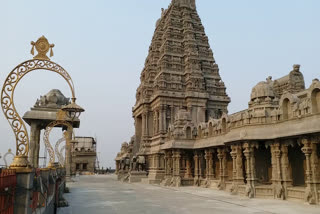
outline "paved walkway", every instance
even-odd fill
[[[169,188],[160,186],[140,184],[130,184],[117,181],[115,175],[101,175],[97,176],[84,176],[78,177],[77,182],[68,184],[71,194],[65,194],[66,199],[69,201],[70,207],[59,209],[58,214],[208,214],[234,214],[232,213],[241,214],[320,214],[320,206],[312,206],[297,202],[293,202],[263,199],[249,199],[236,196],[232,196],[228,193],[209,189],[193,187]]]

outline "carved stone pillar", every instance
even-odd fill
[[[171,172],[172,170],[171,164],[172,158],[172,152],[170,151],[165,151],[165,158],[164,156],[165,162],[165,177],[167,178],[172,176]]]
[[[156,110],[153,112],[153,136],[155,136],[158,132],[158,125],[157,123],[158,119],[157,121],[158,115],[158,114]]]
[[[319,143],[318,140],[319,140],[318,138],[314,138],[312,141],[311,148],[312,146],[311,161],[311,168],[313,177],[313,181],[315,192],[319,192],[320,190],[320,168],[319,164],[320,156],[318,158],[318,154],[320,154],[320,151],[318,151],[317,144]],[[317,198],[318,203],[320,203],[320,200],[319,195],[316,195],[316,200]]]
[[[39,125],[38,125],[35,131],[35,139],[34,137],[35,142],[34,155],[35,155],[34,158],[34,165],[32,165],[36,168],[40,167],[39,166],[39,159],[40,145],[40,141],[41,129]]]
[[[313,175],[311,167],[311,158],[312,150],[311,141],[307,138],[303,138],[302,140],[303,148],[301,149],[304,154],[306,157],[306,168],[305,172],[306,176],[306,186],[307,184],[305,195],[305,201],[311,204],[315,204],[317,200],[317,190],[316,186],[313,181]]]
[[[284,143],[282,143],[280,148],[281,152],[281,172],[282,182],[284,190],[284,198],[287,198],[288,194],[288,192],[287,188],[291,186],[292,186],[292,181],[291,172],[289,166],[288,149],[288,145]]]
[[[145,114],[145,136],[148,137],[149,135],[149,114],[148,110]]]
[[[274,198],[283,199],[285,199],[285,190],[282,184],[282,179],[281,160],[281,156],[280,143],[279,141],[275,141],[270,145],[271,149],[271,154],[272,174],[272,182],[274,193]]]
[[[174,124],[174,119],[175,121],[174,115],[175,117],[175,108],[172,104],[171,109],[171,114],[170,118],[171,116],[170,122],[171,120],[171,124]]]
[[[145,137],[147,135],[146,130],[146,125],[147,121],[146,123],[147,119],[146,113],[143,113],[142,116],[142,136]]]
[[[205,153],[206,167],[206,179],[210,180],[213,179],[214,176],[213,171],[213,153],[211,149],[207,149],[206,151],[205,149]]]
[[[311,145],[312,149],[311,158],[311,166],[313,178],[313,181],[316,185],[318,190],[320,190],[320,171],[319,160],[318,154],[320,154],[320,151],[318,151],[317,144],[319,143],[317,138],[313,138],[315,139],[312,139],[312,143]]]
[[[243,157],[242,148],[241,144],[236,144],[238,145],[232,145],[231,148],[232,149],[231,153],[230,153],[233,159],[233,177],[239,185],[244,183],[243,166]]]
[[[159,130],[160,128],[159,132],[162,134],[165,134],[166,132],[166,107],[165,105],[161,105],[160,107],[159,114]]]
[[[199,178],[203,178],[204,176],[204,172],[205,168],[204,170],[202,166],[203,166],[202,162],[203,164],[202,160],[203,162],[203,155],[202,151],[198,153],[198,158],[199,156],[198,162],[199,176]]]
[[[181,151],[179,150],[174,150],[173,153],[172,157],[173,163],[173,179],[171,183],[171,186],[175,186],[177,187],[181,186],[181,179],[180,175],[181,167],[180,162],[181,164]]]
[[[149,170],[154,170],[155,166],[155,155],[150,155],[150,159]]]
[[[186,158],[186,178],[192,178],[191,163],[190,157],[187,155]]]
[[[218,148],[218,155],[217,155],[219,160],[220,168],[220,181],[218,187],[220,190],[225,189],[226,174],[227,168],[227,164],[226,149],[224,148]]]
[[[180,150],[177,150],[173,152],[174,168],[174,169],[173,175],[175,176],[179,176],[180,178],[180,173],[181,167],[180,162],[181,164],[181,154]]]
[[[195,151],[194,154],[194,185],[197,185],[198,187],[199,183],[199,156],[197,151]]]
[[[246,195],[251,198],[255,196],[255,190],[256,178],[255,167],[254,148],[255,144],[253,143],[246,142],[243,146],[244,150],[243,153],[246,159],[246,170],[247,180]]]
[[[242,148],[241,144],[236,144],[238,145],[232,145],[231,148],[232,151],[230,153],[233,160],[233,185],[231,189],[231,193],[235,195],[238,191],[238,185],[240,184],[244,184],[243,168],[242,159],[243,157],[242,152]]]
[[[158,119],[159,123],[159,132],[160,134],[163,133],[163,119],[164,115],[163,117],[163,112],[162,105],[159,110],[159,121]]]
[[[71,173],[72,175],[71,168],[72,161],[71,152],[72,147],[71,142],[72,138],[73,128],[69,127],[68,127],[67,131],[66,140],[66,158],[65,156],[66,161],[65,165],[66,169],[66,179],[67,181],[71,181]]]
[[[32,166],[33,167],[37,168],[38,167],[39,157],[39,153],[38,155],[40,144],[40,128],[37,122],[33,121],[31,122],[30,139],[29,162]]]
[[[156,169],[160,169],[160,154],[155,154],[155,161],[154,168]]]
[[[233,145],[231,147],[232,152],[231,150],[230,155],[231,155],[233,162],[233,183],[237,183],[235,182],[237,179],[237,166],[236,162],[237,154],[236,147],[237,146]]]

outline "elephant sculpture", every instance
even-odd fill
[[[136,160],[137,167],[138,171],[145,171],[146,169],[146,161],[144,156],[138,156]]]
[[[135,156],[134,155],[131,162],[131,167],[129,168],[133,171],[137,171],[137,157]]]
[[[123,159],[120,161],[121,167],[121,169],[125,171],[125,170],[129,170],[130,166],[130,160],[127,156],[127,158]]]

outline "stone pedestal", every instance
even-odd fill
[[[29,199],[32,198],[33,188],[33,180],[35,173],[33,170],[25,169],[27,170],[21,171],[18,170],[16,175],[17,177],[17,184],[15,196],[14,207],[14,213],[17,214],[23,214],[21,213],[27,214],[31,214],[32,212],[31,206],[32,200]]]
[[[66,175],[66,180],[67,182],[71,182],[72,181],[71,176],[71,159],[72,161],[71,153],[72,145],[71,147],[71,142],[72,138],[73,128],[69,127],[68,127],[67,131],[66,148],[66,152],[65,156],[66,162],[65,161]]]
[[[147,173],[148,172],[142,171],[131,171],[129,174],[129,183],[134,183],[143,181],[141,180],[144,179],[148,178]]]
[[[149,170],[148,179],[148,183],[151,184],[160,184],[161,182],[165,177],[165,171],[163,170],[157,169],[153,169],[155,170]]]
[[[29,162],[32,167],[37,168],[38,168],[39,160],[40,141],[40,138],[41,130],[38,122],[34,121],[31,122],[30,139]]]

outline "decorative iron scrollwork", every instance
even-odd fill
[[[57,121],[54,121],[47,125],[47,126],[44,133],[44,142],[45,144],[50,157],[49,164],[49,166],[53,166],[53,165],[55,161],[55,154],[53,148],[50,143],[49,137],[50,133],[54,127],[59,125],[63,125],[71,129],[73,129],[72,124],[66,121],[62,121],[61,120]],[[67,140],[68,138],[69,140],[69,136],[68,136],[63,137]]]
[[[6,79],[1,92],[1,99],[2,109],[9,123],[12,128],[15,135],[17,148],[16,153],[17,156],[28,156],[29,148],[29,138],[27,130],[25,124],[22,120],[15,107],[14,102],[14,92],[17,85],[22,78],[28,73],[34,70],[46,70],[55,72],[62,76],[67,82],[72,92],[72,97],[75,98],[74,89],[74,85],[72,80],[70,76],[64,68],[57,64],[49,60],[33,59],[24,62],[20,64],[12,70]]]
[[[55,147],[55,153],[61,166],[65,165],[64,164],[62,153],[59,151],[59,148],[60,144],[66,141],[67,140],[63,137],[64,138],[61,138],[56,142]]]

